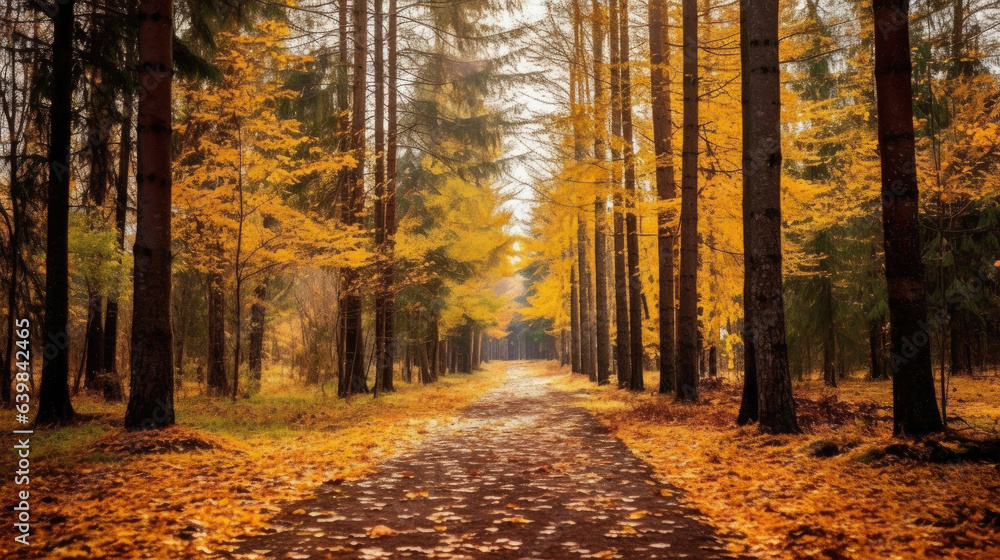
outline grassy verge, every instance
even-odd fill
[[[790,559],[919,558],[1000,559],[1000,473],[995,445],[950,435],[906,443],[892,439],[889,383],[849,381],[837,392],[816,385],[796,384],[799,416],[806,433],[799,436],[768,436],[751,427],[739,428],[733,423],[739,406],[739,389],[731,384],[704,389],[699,404],[680,404],[649,391],[636,395],[610,387],[595,387],[584,378],[552,366],[548,372],[561,387],[586,394],[582,402],[637,454],[652,464],[662,479],[684,490],[689,503],[701,510],[722,533],[733,538],[732,550],[757,557]],[[953,412],[988,425],[1000,417],[1000,400],[982,397],[997,394],[997,381],[965,379],[955,381],[956,395],[969,395],[964,403],[955,398]],[[645,386],[656,388],[656,376],[648,372]]]
[[[127,433],[119,428],[124,408],[81,397],[74,404],[85,420],[74,425],[56,429],[41,429],[32,439],[31,486],[33,532],[29,549],[14,544],[11,523],[0,524],[0,558],[200,558],[223,549],[234,538],[262,530],[284,502],[306,498],[323,482],[354,478],[370,472],[381,460],[414,444],[429,427],[446,419],[502,380],[503,366],[491,366],[471,376],[445,377],[431,386],[399,384],[397,392],[374,398],[361,396],[348,401],[290,385],[265,387],[260,396],[238,402],[183,395],[177,402],[178,426],[157,432]],[[14,504],[12,459],[4,461],[2,503]],[[9,435],[11,426],[0,422],[0,430]]]

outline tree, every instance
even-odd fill
[[[598,184],[594,200],[595,225],[594,229],[595,295],[596,351],[596,380],[599,385],[608,384],[610,374],[610,323],[608,301],[607,216],[607,189]],[[599,172],[606,179],[610,178],[610,169],[606,166],[608,134],[607,125],[608,99],[604,82],[608,79],[604,53],[604,44],[605,32],[603,24],[605,15],[601,0],[593,0],[591,19],[592,26],[594,113],[594,157]],[[605,179],[604,186],[608,184]]]
[[[748,324],[748,363],[752,358],[754,371],[746,374],[745,395],[756,380],[758,422],[763,431],[775,433],[797,433],[799,429],[795,414],[785,338],[784,305],[782,292],[781,205],[780,81],[778,59],[779,1],[769,0],[752,6],[745,0],[741,4],[741,19],[745,24],[746,34],[741,33],[742,63],[744,83],[742,99],[744,116],[743,145],[745,272],[744,304]],[[741,420],[747,416],[741,411]]]
[[[699,133],[698,112],[698,12],[697,0],[683,0],[683,8],[683,127],[681,206],[680,226],[681,240],[680,270],[679,275],[680,285],[677,338],[677,374],[676,393],[678,398],[685,400],[696,400],[699,371],[697,271],[698,273],[698,154]]]
[[[340,264],[359,265],[340,256],[356,242],[345,228],[335,227],[334,221],[316,218],[292,200],[291,191],[301,190],[303,185],[321,184],[350,162],[343,154],[325,152],[295,118],[281,118],[279,108],[294,99],[297,93],[282,81],[288,76],[306,70],[313,58],[289,55],[283,41],[289,32],[286,24],[265,20],[248,33],[218,33],[219,50],[212,61],[222,74],[217,84],[184,83],[183,107],[187,112],[179,128],[184,137],[177,160],[175,208],[179,244],[178,266],[190,266],[209,278],[209,388],[216,394],[225,386],[225,370],[217,358],[225,353],[225,289],[232,289],[233,378],[227,392],[235,398],[239,395],[239,377],[243,355],[243,321],[247,287],[253,286],[250,338],[252,347],[263,336],[264,316],[263,300],[271,277],[295,264],[330,265]],[[260,352],[251,348],[254,359],[252,381],[258,377]]]
[[[397,113],[398,93],[398,17],[397,0],[389,0],[388,26],[386,39],[387,47],[388,80],[387,89],[387,131],[385,159],[386,163],[386,183],[384,207],[384,224],[386,235],[386,243],[383,257],[387,260],[384,271],[385,293],[384,298],[385,318],[384,337],[385,343],[383,369],[380,373],[383,387],[387,389],[392,389],[393,367],[395,356],[395,270],[393,262],[396,231],[396,194],[398,139]]]
[[[125,427],[133,430],[165,427],[174,423],[172,335],[170,317],[171,267],[171,126],[172,36],[172,0],[141,0],[139,7],[139,84],[141,88],[137,119],[137,210],[136,239],[134,245],[134,305],[132,326],[130,396],[125,415]]]
[[[630,31],[628,27],[628,0],[620,0],[619,26],[620,56],[621,118],[624,170],[625,204],[627,212],[625,216],[625,228],[628,278],[628,303],[630,355],[630,371],[628,379],[628,389],[635,391],[641,391],[644,385],[643,374],[642,305],[641,277],[639,263],[638,218],[636,211],[636,177],[632,114],[633,107],[630,68]]]
[[[578,302],[580,333],[580,372],[596,382],[596,354],[593,319],[591,315],[591,276],[589,268],[588,239],[586,211],[581,210],[577,212],[576,244],[578,265]],[[582,171],[586,153],[586,148],[583,128],[585,117],[585,81],[584,42],[580,0],[574,0],[572,7],[573,43],[573,55],[570,61],[570,115],[573,134],[573,154],[576,167]]]
[[[368,33],[367,0],[354,0],[352,10],[354,54],[353,63],[353,91],[350,133],[352,154],[356,162],[347,185],[349,191],[345,219],[348,224],[361,224],[364,207],[364,177],[366,142],[366,104]],[[361,294],[359,272],[355,269],[347,269],[344,274],[344,291],[341,306],[345,328],[345,370],[343,374],[344,381],[340,391],[342,396],[368,392],[365,370],[364,345],[362,320],[363,302]]]
[[[656,185],[657,195],[661,203],[676,198],[672,145],[672,126],[667,28],[667,11],[665,0],[650,0],[649,5],[649,25],[651,97],[653,119],[654,151],[656,162]],[[671,216],[664,208],[657,213],[657,230],[659,278],[659,326],[660,370],[659,393],[664,394],[674,391],[676,386],[674,263],[674,234],[671,224]]]
[[[385,102],[385,45],[383,29],[384,16],[383,11],[383,0],[374,0],[373,36],[374,61],[374,143],[375,171],[374,175],[375,189],[375,241],[380,257],[385,262],[388,258],[388,233],[386,221],[386,187]],[[393,391],[391,370],[392,357],[388,350],[391,344],[387,338],[390,300],[389,296],[390,290],[386,264],[381,264],[378,276],[379,284],[375,299],[375,391]],[[386,376],[386,366],[390,370]]]
[[[49,165],[47,205],[45,306],[43,366],[36,424],[66,423],[75,416],[68,389],[69,348],[68,322],[69,316],[68,291],[68,230],[70,191],[70,168],[73,80],[73,54],[74,0],[68,0],[55,6],[53,37],[52,76],[60,78],[54,79],[50,112]]]
[[[909,0],[873,0],[875,35],[875,77],[878,119],[878,136],[881,159],[882,216],[890,325],[890,363],[893,372],[894,433],[898,435],[917,436],[939,431],[944,427],[938,410],[931,367],[930,334],[924,328],[927,316],[920,234],[918,221],[919,199],[916,169],[909,31]]]
[[[630,324],[629,305],[629,278],[627,268],[626,242],[625,237],[625,204],[621,187],[622,179],[622,166],[618,162],[623,161],[622,130],[622,95],[621,12],[618,0],[610,0],[609,33],[611,77],[610,82],[611,112],[612,158],[615,163],[612,167],[611,187],[613,198],[613,230],[614,278],[616,335],[615,352],[618,386],[622,388],[628,386],[632,371],[631,360]]]

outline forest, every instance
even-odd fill
[[[5,558],[789,558],[997,558],[1000,552],[1000,6],[991,0],[559,0],[7,0],[0,18],[0,307],[0,425],[4,446],[0,550]]]

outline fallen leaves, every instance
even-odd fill
[[[58,458],[50,457],[52,446],[39,450],[36,461],[38,478],[32,477],[32,495],[47,499],[39,504],[31,547],[18,549],[16,557],[28,560],[76,557],[130,559],[150,556],[186,560],[230,550],[233,539],[264,531],[270,518],[281,511],[280,504],[308,499],[321,484],[336,492],[338,483],[365,475],[382,458],[419,440],[417,430],[452,414],[501,380],[489,371],[469,377],[445,378],[430,386],[401,384],[396,393],[375,399],[355,399],[349,403],[317,396],[288,400],[280,391],[261,392],[275,397],[236,403],[200,397],[178,399],[178,421],[199,417],[207,419],[205,429],[181,425],[164,430],[132,433],[113,429],[99,430],[74,427],[66,429],[89,434],[89,439],[74,443]],[[82,396],[74,404],[86,409],[106,411],[108,404]],[[272,429],[273,418],[293,418],[297,408],[301,422]],[[332,512],[316,512],[315,522],[329,522],[344,518]],[[12,557],[12,538],[0,541],[0,558]],[[1,485],[0,501],[11,504],[13,485]],[[224,433],[212,433],[225,417],[235,429]],[[67,431],[48,432],[47,441],[59,441]],[[306,516],[307,510],[298,507],[293,513]],[[110,416],[119,418],[124,409],[114,411]],[[266,426],[257,431],[243,427]]]
[[[385,525],[376,525],[366,532],[369,538],[376,538],[395,535],[396,531],[392,529]]]
[[[976,445],[961,448],[935,441],[902,446],[891,437],[891,424],[885,421],[884,407],[892,402],[888,384],[845,380],[837,395],[795,388],[811,435],[771,437],[733,424],[739,404],[738,388],[724,386],[704,391],[701,405],[684,405],[649,394],[634,395],[611,388],[595,388],[579,377],[558,376],[556,382],[573,391],[587,390],[589,397],[585,403],[627,445],[656,468],[657,478],[680,489],[661,488],[658,493],[666,499],[682,499],[703,512],[722,535],[732,539],[725,547],[732,552],[760,557],[790,559],[903,558],[944,557],[965,560],[1000,558],[1000,516],[995,505],[1000,501],[1000,475],[991,463],[933,461],[937,458],[976,456]],[[977,386],[973,380],[961,379],[963,392],[996,394],[995,384]],[[995,404],[989,409],[980,398],[972,410],[978,418],[1000,416]]]

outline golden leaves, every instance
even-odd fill
[[[499,382],[499,377],[488,372],[458,379],[444,378],[433,386],[405,385],[378,400],[332,401],[313,397],[288,399],[288,390],[268,392],[274,399],[263,397],[232,407],[223,402],[180,396],[177,401],[178,419],[212,427],[177,426],[164,430],[135,433],[113,430],[100,437],[89,435],[90,443],[73,448],[69,456],[51,457],[43,450],[37,459],[39,495],[54,498],[44,508],[58,523],[41,522],[34,526],[33,546],[18,551],[25,560],[57,558],[145,558],[202,559],[208,554],[229,551],[231,540],[264,530],[270,517],[282,511],[281,504],[308,499],[318,485],[330,480],[355,478],[367,474],[376,461],[419,439],[418,429],[433,420],[450,415]],[[305,426],[283,426],[280,434],[252,428],[259,423],[290,417],[298,413],[315,414],[318,422]],[[334,512],[310,510],[295,507],[293,515],[310,517],[317,523],[329,523],[343,518]],[[371,433],[382,434],[376,449],[372,447]],[[240,428],[226,433],[225,427],[238,419]],[[84,423],[84,434],[100,433]],[[342,426],[333,432],[324,428],[334,423]]]
[[[396,531],[392,529],[385,525],[376,525],[367,531],[367,536],[370,538],[377,538],[387,536],[392,536],[396,534]]]

